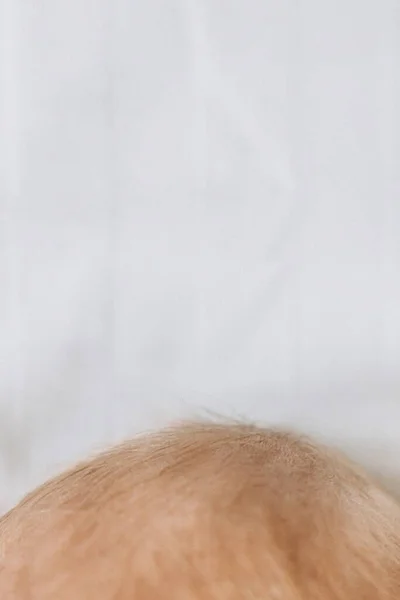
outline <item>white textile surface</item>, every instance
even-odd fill
[[[227,416],[294,425],[348,447],[365,461],[378,461],[381,468],[395,470],[400,447],[400,8],[396,0],[0,0],[0,506],[7,507],[47,476],[89,452],[139,431],[182,417],[204,416],[209,410]]]

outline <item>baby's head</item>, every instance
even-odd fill
[[[400,596],[400,509],[397,503],[377,485],[339,454],[293,434],[249,426],[194,423],[182,425],[138,438],[82,464],[38,488],[0,521],[1,564],[0,569],[0,598],[17,600],[160,600],[240,600],[244,598],[264,600],[398,600]]]

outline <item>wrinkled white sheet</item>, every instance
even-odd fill
[[[293,424],[344,444],[367,460],[377,460],[387,469],[395,469],[400,449],[400,12],[397,0],[216,0],[0,0],[0,150],[1,154],[0,293],[0,505],[8,506],[44,477],[95,448],[177,417],[203,415],[208,409],[226,415]]]

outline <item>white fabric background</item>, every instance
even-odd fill
[[[355,453],[395,470],[400,448],[400,89],[400,9],[395,0],[1,0],[0,97],[1,204],[0,243],[0,503],[7,507],[29,488],[63,465],[106,443],[181,416],[201,415],[208,409],[230,416],[260,419],[266,423],[289,422],[351,447]]]

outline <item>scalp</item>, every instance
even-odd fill
[[[159,598],[197,600],[237,600],[244,598],[295,600],[354,600],[394,600],[400,598],[400,510],[396,502],[362,472],[338,453],[289,432],[269,430],[247,425],[187,423],[137,438],[83,463],[38,488],[0,521],[1,564],[0,569],[0,597],[21,600],[25,598],[39,599],[154,600]]]

